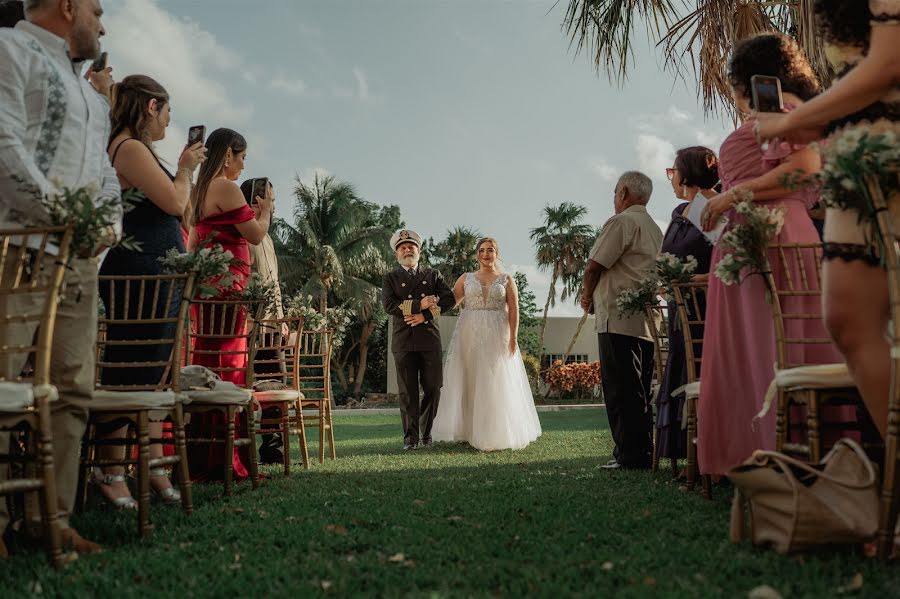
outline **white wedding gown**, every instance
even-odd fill
[[[443,388],[432,432],[434,441],[463,441],[480,450],[521,449],[536,439],[542,432],[526,372],[519,349],[511,357],[508,348],[510,332],[506,299],[507,274],[502,274],[488,287],[483,287],[473,273],[467,273],[464,284],[465,300],[450,343],[444,365]]]

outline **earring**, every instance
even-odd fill
[[[225,167],[227,168],[229,167],[229,163],[227,160],[225,163]]]

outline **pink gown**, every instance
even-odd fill
[[[250,257],[248,243],[234,225],[254,219],[256,215],[248,205],[236,209],[212,215],[198,221],[195,226],[198,247],[202,248],[207,237],[215,232],[215,237],[207,243],[220,244],[225,250],[229,250],[240,261],[229,268],[234,278],[231,291],[238,291],[243,289],[250,274]],[[189,467],[192,477],[196,480],[220,479],[222,475],[223,445],[189,447]],[[205,354],[194,354],[190,363],[210,367],[229,367],[242,368],[246,366],[246,356],[238,354],[211,355]],[[238,351],[246,349],[246,339],[214,340],[200,338],[196,342],[192,350],[213,350]],[[214,425],[221,426],[223,419],[220,413],[193,414],[191,426],[202,430]],[[250,476],[236,448],[234,452],[234,477],[239,480]],[[242,387],[246,384],[244,371],[220,372],[221,378]],[[198,322],[196,308],[192,305],[192,322]]]
[[[775,450],[775,412],[774,405],[765,418],[754,422],[755,415],[761,410],[767,389],[774,376],[776,356],[774,328],[771,309],[766,299],[764,279],[754,274],[737,285],[727,286],[713,274],[709,282],[698,413],[698,459],[700,470],[707,474],[723,474],[746,459],[757,449]],[[752,123],[747,123],[729,135],[721,147],[719,172],[724,191],[748,180],[761,176],[778,165],[792,151],[783,147],[772,147],[764,155],[753,134]],[[785,207],[785,226],[772,243],[818,243],[820,238],[806,210],[818,199],[811,192],[795,191],[775,200],[757,202],[761,205]],[[835,346],[830,345],[789,346],[791,363],[834,363],[843,361]],[[787,338],[800,336],[828,338],[821,319],[803,321],[788,321]],[[804,298],[789,298],[786,312],[821,313],[820,297]],[[773,252],[770,256],[774,276],[780,288],[786,277]],[[723,254],[721,244],[716,244],[712,254],[712,273]],[[811,253],[806,259],[806,272],[814,272],[816,257]],[[736,214],[731,210],[727,215],[733,223]],[[793,280],[799,280],[798,268]]]

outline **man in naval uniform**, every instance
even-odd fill
[[[412,230],[400,230],[393,235],[390,242],[400,266],[384,276],[382,291],[383,306],[392,319],[393,334],[392,349],[395,360],[404,438],[404,450],[414,450],[419,444],[430,445],[432,424],[437,411],[442,383],[442,350],[440,334],[436,320],[442,312],[451,309],[455,303],[453,292],[437,270],[418,266],[422,238]],[[420,400],[420,384],[424,393]]]

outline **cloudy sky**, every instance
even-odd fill
[[[645,39],[636,43],[635,69],[622,90],[595,74],[586,56],[573,56],[561,26],[567,0],[348,0],[103,0],[107,35],[103,40],[117,79],[136,72],[155,77],[172,96],[173,122],[158,149],[174,164],[191,125],[228,126],[245,134],[249,143],[246,177],[270,176],[279,192],[276,214],[290,218],[294,177],[308,180],[318,171],[353,183],[367,200],[400,206],[407,225],[425,236],[442,237],[448,228],[463,224],[499,238],[507,269],[525,271],[542,304],[549,278],[535,269],[528,229],[539,225],[543,206],[568,201],[588,206],[590,223],[599,226],[612,214],[612,188],[619,172],[638,168],[654,178],[655,190],[649,211],[664,226],[676,202],[664,174],[676,148],[701,143],[716,149],[731,127],[716,117],[705,121],[691,84],[677,83],[660,68],[660,56]],[[555,314],[579,314],[575,304],[557,307]]]

